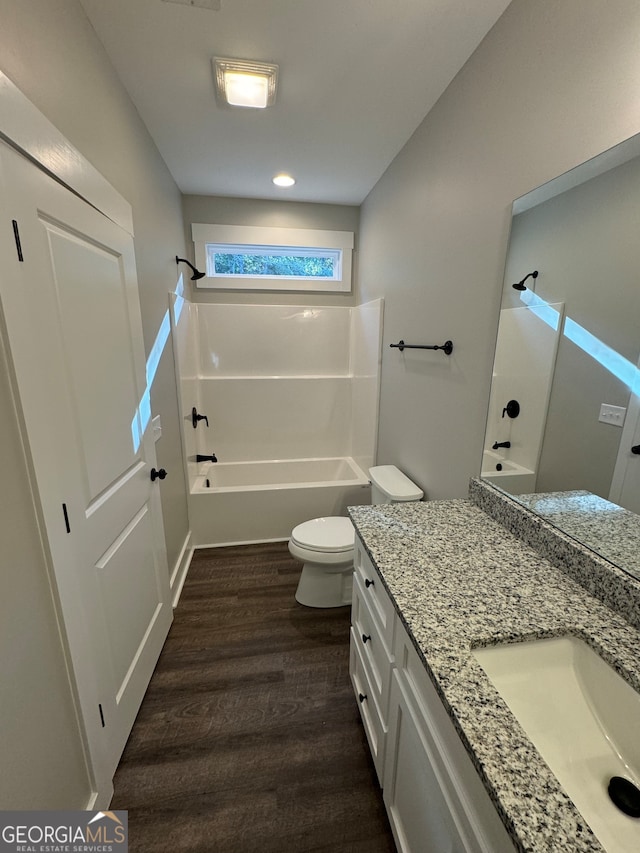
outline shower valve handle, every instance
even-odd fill
[[[206,426],[209,427],[208,416],[204,415],[198,413],[196,407],[193,406],[191,416],[192,424],[194,429],[196,428],[199,421],[203,420],[206,422]]]
[[[157,479],[163,480],[166,478],[167,474],[166,470],[162,468],[158,470],[152,467],[150,474],[150,478],[153,483]]]
[[[507,404],[502,411],[502,418],[504,418],[506,414],[510,418],[517,418],[520,413],[520,405],[517,400],[511,399]]]

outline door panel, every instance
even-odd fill
[[[136,455],[132,440],[131,424],[139,404],[127,312],[125,275],[117,254],[113,254],[89,241],[86,235],[71,234],[40,219],[48,239],[51,267],[54,273],[58,312],[67,373],[70,381],[74,415],[83,453],[83,462],[88,485],[88,496],[91,501],[113,484],[114,480],[131,466]]]
[[[97,563],[99,589],[108,632],[108,638],[115,681],[116,696],[121,698],[127,685],[131,663],[137,658],[147,630],[155,622],[161,600],[155,577],[155,565],[153,551],[153,528],[148,508],[144,506],[136,515]],[[136,572],[130,571],[133,565]]]
[[[96,777],[102,782],[113,775],[172,619],[158,482],[151,484],[149,473],[156,461],[151,429],[142,430],[139,409],[148,396],[132,237],[5,145],[0,142],[0,250],[5,261],[0,278],[0,308],[4,317],[45,528],[89,748]],[[13,240],[12,218],[18,224],[23,254],[20,261]],[[67,532],[63,504],[70,524]]]

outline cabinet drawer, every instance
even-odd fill
[[[350,664],[349,671],[351,680],[358,702],[359,709],[380,785],[382,785],[386,740],[386,727],[382,720],[379,708],[375,698],[375,693],[371,688],[357,641],[357,637],[352,627],[351,632],[350,655]]]
[[[409,707],[414,709],[415,718],[420,720],[421,735],[435,776],[438,780],[449,809],[456,835],[464,839],[463,850],[475,853],[514,853],[514,846],[463,744],[428,675],[424,665],[402,625],[397,624],[394,643],[395,665],[395,677]]]
[[[382,582],[378,573],[366,552],[360,539],[356,535],[354,558],[354,566],[355,576],[359,579],[366,594],[365,599],[378,626],[380,632],[388,649],[391,650],[393,641],[393,630],[395,611],[393,603]]]
[[[352,640],[357,646],[364,663],[371,689],[381,710],[383,719],[386,721],[388,706],[392,660],[390,650],[383,637],[367,603],[366,594],[356,574],[354,578],[352,605]]]

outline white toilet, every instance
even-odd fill
[[[355,530],[351,522],[347,517],[322,517],[297,525],[292,532],[288,545],[291,555],[304,563],[295,598],[300,604],[311,607],[328,608],[351,604]],[[372,488],[372,504],[385,504],[421,500],[425,493],[392,464],[372,467],[369,471]]]

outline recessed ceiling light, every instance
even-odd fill
[[[275,103],[278,69],[278,65],[226,58],[213,57],[213,64],[217,98],[223,103],[235,106],[262,109]]]
[[[290,175],[283,173],[281,173],[273,177],[272,182],[276,185],[280,187],[289,187],[293,186],[296,182],[294,178]]]

